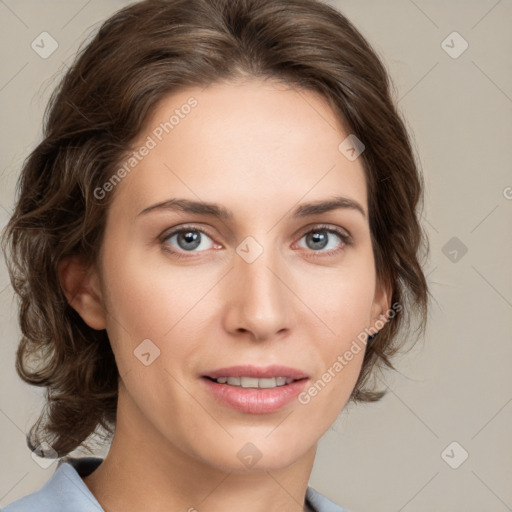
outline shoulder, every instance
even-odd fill
[[[307,488],[306,498],[308,502],[312,509],[316,512],[352,512],[340,506],[330,500],[322,494],[310,487]]]
[[[64,459],[60,461],[55,471],[48,481],[38,490],[15,501],[3,508],[1,512],[103,512],[102,508],[82,480],[81,476],[85,476],[101,463],[102,459],[93,457],[87,457],[80,459]]]
[[[103,460],[92,456],[79,459],[73,459],[69,458],[61,460],[52,476],[40,489],[17,500],[3,508],[1,512],[104,512],[100,505],[84,483],[81,477],[86,476],[96,469]],[[311,487],[307,487],[306,497],[311,508],[316,512],[352,512],[339,506]]]

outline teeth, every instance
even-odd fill
[[[272,378],[268,378],[254,379],[259,382],[257,382],[257,386],[260,388],[273,388],[277,386],[277,379],[273,377]]]
[[[261,378],[247,377],[222,377],[216,379],[216,382],[245,388],[254,388],[269,389],[288,384],[294,381],[294,379],[282,377]]]

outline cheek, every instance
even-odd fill
[[[317,271],[316,275],[306,280],[301,276],[300,295],[305,298],[304,303],[314,316],[319,319],[324,341],[324,347],[330,351],[343,348],[344,344],[362,332],[370,323],[375,291],[375,277],[372,258],[361,255],[359,265],[348,265],[326,273],[325,269]]]
[[[308,307],[320,321],[310,322],[303,320],[306,329],[310,328],[310,336],[315,344],[315,355],[319,356],[318,371],[310,387],[306,389],[299,401],[304,405],[313,407],[316,411],[321,410],[328,422],[333,421],[346,403],[354,387],[362,367],[366,346],[366,337],[365,328],[369,327],[375,290],[375,277],[372,258],[361,256],[360,264],[341,269],[332,275],[310,281],[307,304]]]
[[[153,338],[162,339],[199,303],[205,292],[211,285],[202,273],[191,269],[173,268],[162,257],[150,259],[141,257],[136,251],[117,256],[114,249],[107,260],[112,263],[105,268],[105,280],[108,284],[107,295],[108,308],[112,319],[111,328],[118,331],[120,324],[133,339]]]

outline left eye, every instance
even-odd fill
[[[320,227],[309,231],[302,236],[301,240],[305,239],[306,249],[310,249],[316,252],[322,251],[325,252],[330,252],[334,251],[338,248],[349,243],[349,238],[347,234],[332,228]]]

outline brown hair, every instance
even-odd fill
[[[410,319],[419,317],[415,332],[424,331],[429,293],[419,259],[422,246],[427,250],[426,238],[419,223],[419,208],[422,197],[421,175],[416,164],[407,131],[395,107],[390,92],[391,83],[383,64],[365,39],[341,13],[318,0],[148,0],[125,7],[105,22],[90,43],[81,51],[52,96],[45,114],[44,138],[25,161],[18,185],[18,200],[2,241],[14,290],[19,297],[19,315],[22,337],[17,353],[16,370],[25,382],[47,388],[46,407],[26,438],[32,451],[45,441],[62,457],[83,443],[100,426],[110,434],[114,433],[117,402],[118,371],[106,331],[89,328],[67,301],[59,283],[57,265],[67,255],[81,255],[86,263],[95,263],[101,243],[105,217],[113,192],[99,202],[93,191],[106,183],[159,101],[179,88],[207,85],[216,81],[250,77],[278,80],[301,89],[319,92],[330,104],[346,128],[367,146],[361,155],[367,178],[370,228],[378,278],[392,286],[392,303],[402,306],[367,347],[362,370],[350,399],[361,402],[378,401],[385,393],[375,389],[375,369],[393,366],[389,358],[403,346],[407,337],[397,335],[403,329],[412,334]]]

